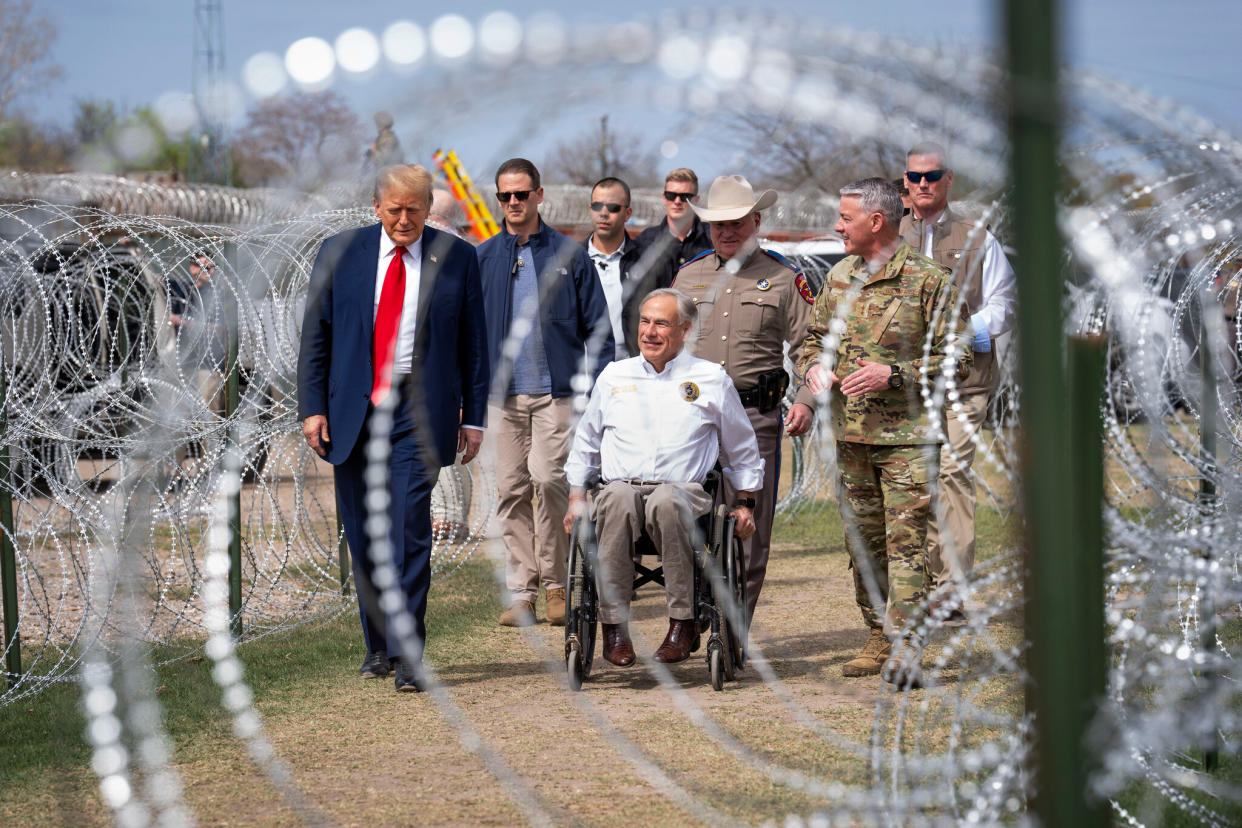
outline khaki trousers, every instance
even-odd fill
[[[666,587],[668,614],[671,619],[689,620],[695,617],[693,602],[693,535],[696,519],[711,510],[712,499],[698,483],[671,483],[632,485],[623,481],[613,481],[604,486],[595,496],[592,503],[592,517],[596,524],[598,551],[597,579],[601,623],[624,624],[628,619],[635,569],[631,551],[644,527],[660,553]]]
[[[508,556],[506,579],[512,600],[526,600],[534,604],[541,582],[545,590],[565,587],[568,537],[563,528],[563,518],[568,508],[568,487],[564,472],[572,431],[572,397],[556,398],[545,395],[508,395],[500,407],[490,406],[490,423],[494,424],[495,465],[499,492],[497,511]]]
[[[777,472],[777,458],[782,426],[781,412],[779,408],[764,414],[759,413],[758,408],[748,407],[746,411],[756,435],[759,452],[764,462],[764,477],[761,491],[755,493],[756,503],[754,511],[755,533],[742,544],[746,577],[746,596],[748,620],[753,619],[756,606],[765,578],[770,550],[776,500]],[[737,499],[736,490],[725,477],[723,503],[732,510]]]
[[[975,555],[975,534],[974,515],[976,503],[976,489],[971,469],[975,453],[973,436],[977,434],[986,416],[989,393],[985,391],[961,396],[962,414],[969,422],[963,423],[958,414],[949,410],[946,415],[948,443],[941,447],[937,502],[933,507],[927,533],[929,568],[934,588],[954,580],[964,580],[972,572]]]

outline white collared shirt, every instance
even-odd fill
[[[755,434],[732,381],[719,365],[693,357],[683,350],[658,373],[642,355],[609,363],[597,378],[588,405],[578,424],[565,470],[571,486],[582,486],[590,470],[599,470],[604,481],[631,479],[666,482],[702,482],[719,458],[726,476],[738,491],[756,491],[762,487],[764,462],[759,453]]]
[[[611,254],[602,253],[594,244],[593,232],[587,244],[588,255],[596,265],[607,306],[615,344],[615,359],[625,359],[628,352],[622,326],[623,298],[623,289],[620,262],[627,245],[627,238],[623,237],[621,245]]]
[[[422,236],[408,248],[403,256],[405,272],[405,290],[394,355],[393,376],[407,374],[411,371],[411,361],[415,339],[415,329],[421,272],[421,246]],[[384,281],[396,244],[381,227],[380,243],[376,274],[373,322],[377,314]]]

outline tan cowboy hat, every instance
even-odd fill
[[[751,184],[741,175],[718,176],[713,182],[708,192],[706,205],[701,206],[690,204],[696,215],[703,221],[730,221],[739,219],[753,212],[761,211],[776,203],[778,196],[775,190],[767,190],[756,200]]]

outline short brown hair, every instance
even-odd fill
[[[426,205],[430,208],[432,197],[433,179],[428,170],[417,164],[387,166],[378,171],[373,192],[373,200],[378,204],[383,193],[394,190],[422,195]]]
[[[696,195],[699,190],[699,182],[697,176],[693,170],[689,168],[678,168],[669,172],[666,176],[665,183],[673,181],[690,183],[693,185]]]
[[[504,174],[526,174],[531,180],[531,185],[533,189],[537,190],[541,187],[539,171],[531,161],[521,157],[508,159],[500,165],[496,172],[495,181],[497,188],[499,177]]]

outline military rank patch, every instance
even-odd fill
[[[683,399],[688,402],[694,402],[700,395],[700,390],[696,383],[690,382],[685,382],[680,385],[680,389]]]
[[[805,276],[802,272],[797,272],[795,276],[795,283],[798,290],[803,299],[809,304],[814,305],[815,299],[809,284]]]
[[[771,288],[771,284],[768,279],[764,278],[759,280],[756,284],[757,289],[762,291],[766,291]]]

